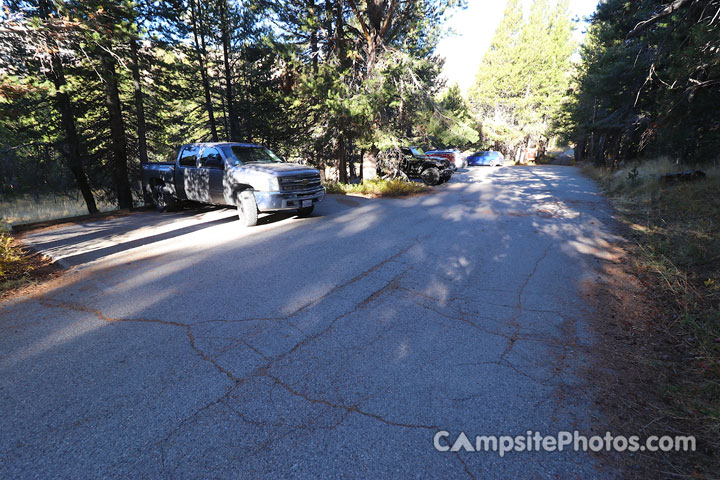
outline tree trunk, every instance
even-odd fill
[[[138,141],[138,154],[141,165],[148,163],[147,139],[146,134],[146,124],[144,108],[144,98],[141,81],[137,40],[133,37],[130,41],[130,50],[132,63],[131,67],[132,71],[134,91],[134,98],[136,110],[137,124],[136,130]],[[142,186],[143,198],[145,205],[150,205],[152,202],[152,197],[143,184]]]
[[[338,169],[339,183],[348,183],[347,169],[346,154],[346,148],[344,136],[341,134],[338,140],[338,152],[339,156]]]
[[[80,142],[77,131],[72,103],[69,94],[63,91],[63,87],[67,84],[62,63],[58,55],[54,53],[51,56],[52,69],[46,72],[46,76],[53,84],[55,88],[55,106],[60,114],[62,127],[65,135],[66,150],[64,152],[67,156],[69,168],[82,195],[89,213],[94,213],[98,211],[81,158]],[[39,7],[40,17],[45,20],[49,19],[51,12],[50,3],[46,0],[39,0]]]
[[[334,44],[333,40],[334,36],[333,27],[333,15],[334,9],[333,5],[332,0],[325,0],[325,11],[324,26],[326,33],[327,42],[326,49],[327,47],[326,54],[329,56],[334,49]]]
[[[596,165],[602,166],[606,166],[605,156],[605,152],[606,134],[603,133],[599,136],[597,149],[595,153],[595,157],[594,162],[595,160]]]
[[[227,0],[224,0],[222,4],[222,16],[221,20],[223,52],[224,71],[225,81],[225,94],[228,119],[229,130],[228,141],[239,141],[239,131],[233,103],[232,92],[232,75],[229,58],[231,45],[230,40],[229,24],[227,12]]]
[[[221,99],[221,104],[220,104],[223,117],[223,128],[225,129],[225,133],[230,131],[230,126],[228,122],[229,117],[228,116],[225,104],[225,97],[221,95],[220,101]]]
[[[597,162],[595,155],[595,123],[597,114],[598,100],[595,96],[594,102],[592,118],[591,122],[592,126],[592,129],[590,133],[589,157],[593,162]]]
[[[578,141],[577,141],[575,146],[574,153],[574,158],[577,163],[582,162],[584,159],[584,151],[586,147],[586,141],[584,138]]]
[[[339,60],[340,70],[347,68],[347,57],[345,48],[344,33],[344,25],[343,10],[344,0],[337,0],[335,15],[335,37],[334,41],[337,55]]]
[[[213,110],[208,74],[205,63],[205,49],[204,32],[198,30],[202,23],[197,19],[201,14],[200,9],[201,7],[199,3],[196,8],[195,0],[190,0],[191,10],[191,20],[195,47],[201,74],[201,79],[204,92],[205,106],[208,113],[212,141],[217,142],[218,138],[216,123]]]
[[[335,7],[335,37],[334,42],[339,63],[340,73],[347,68],[347,57],[345,48],[344,33],[344,27],[343,8],[344,0],[337,0]],[[346,149],[344,121],[340,121],[338,128],[339,132],[338,139],[338,169],[339,181],[342,183],[348,183],[347,168]]]
[[[132,208],[132,197],[128,175],[127,160],[127,142],[121,108],[115,64],[116,60],[110,53],[102,52],[102,74],[104,82],[105,101],[108,113],[111,137],[111,149],[113,166],[112,170],[114,183],[116,189],[118,206],[122,209]]]
[[[141,82],[137,40],[134,38],[130,40],[130,48],[132,63],[132,69],[134,92],[134,98],[136,110],[137,120],[138,152],[141,165],[148,162],[147,142],[146,133],[146,124],[144,108],[144,97]]]
[[[318,20],[319,20],[316,15],[316,7],[315,0],[308,0],[308,4],[309,15],[313,20],[313,25],[310,37],[311,59],[312,68],[313,74],[317,74],[318,70],[318,28],[317,30]]]
[[[312,30],[310,40],[312,63],[312,68],[313,74],[317,74],[318,70],[318,41],[317,30]]]

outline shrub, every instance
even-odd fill
[[[4,277],[13,267],[20,263],[22,259],[21,254],[21,249],[14,244],[13,238],[5,233],[0,233],[0,277]]]
[[[326,184],[326,192],[333,194],[354,194],[396,197],[428,192],[430,188],[420,183],[410,182],[400,179],[387,180],[381,179],[372,179],[358,184],[345,184],[334,182]]]

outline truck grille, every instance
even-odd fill
[[[293,192],[298,191],[302,191],[316,189],[321,186],[321,182],[319,174],[303,174],[305,175],[283,176],[280,177],[280,185],[282,191],[289,191]]]

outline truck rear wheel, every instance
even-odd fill
[[[166,191],[164,184],[158,184],[153,187],[152,192],[152,198],[153,204],[155,208],[158,212],[166,212],[172,210],[176,205],[175,199],[170,193]]]
[[[238,212],[238,220],[242,225],[247,227],[257,225],[258,213],[256,201],[252,191],[248,190],[245,190],[238,193],[235,201]]]
[[[421,178],[425,184],[431,186],[439,184],[441,179],[440,173],[437,168],[432,167],[424,170],[421,174]]]

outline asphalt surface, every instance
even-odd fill
[[[585,299],[599,263],[612,254],[612,222],[606,204],[593,184],[572,167],[478,167],[459,173],[433,193],[401,200],[329,196],[308,220],[280,214],[263,217],[259,227],[239,228],[232,210],[210,208],[165,214],[150,212],[30,232],[25,243],[60,260],[71,269],[33,294],[0,302],[0,478],[170,477],[175,478],[606,478],[618,474],[600,467],[596,456],[581,452],[469,452],[439,452],[432,446],[435,433],[445,429],[451,442],[462,431],[474,442],[475,435],[524,435],[531,430],[550,435],[573,429],[592,436],[592,380],[583,377],[594,342],[590,323],[593,313]]]

